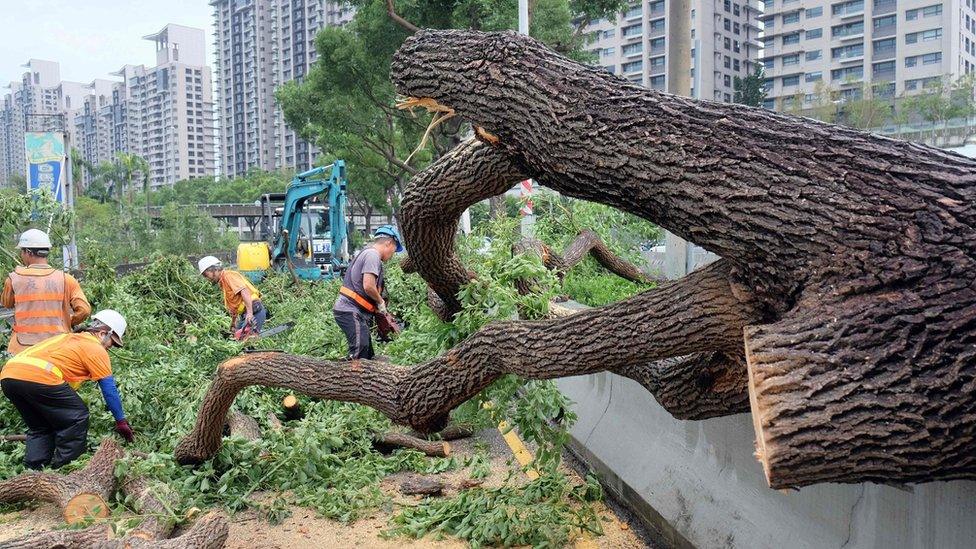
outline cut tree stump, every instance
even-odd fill
[[[282,403],[283,411],[286,421],[296,421],[304,418],[304,413],[301,407],[300,403],[295,395],[289,394],[283,398]]]
[[[441,495],[445,486],[443,482],[436,478],[432,477],[426,477],[412,476],[400,484],[400,492],[405,495],[425,495],[430,496],[437,495]]]
[[[418,450],[431,457],[448,457],[451,452],[451,447],[448,441],[429,441],[405,434],[393,432],[389,432],[375,435],[373,445],[376,449],[382,453],[389,453],[396,449],[402,448]]]
[[[114,469],[117,461],[123,456],[123,449],[114,439],[105,438],[101,443],[98,449],[84,468],[67,475],[43,472],[28,472],[4,481],[0,482],[0,503],[11,503],[32,500],[43,501],[53,503],[61,509],[63,518],[67,524],[74,524],[83,520],[106,518],[110,513],[108,501],[115,489]]]

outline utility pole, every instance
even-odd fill
[[[667,21],[668,28],[667,71],[667,89],[669,93],[687,97],[691,95],[691,0],[668,0],[669,7]],[[691,244],[668,231],[665,236],[665,257],[664,266],[665,276],[671,279],[679,278],[690,272],[691,254]]]

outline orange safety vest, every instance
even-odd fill
[[[65,325],[64,316],[64,308],[66,285],[64,272],[55,269],[49,274],[41,276],[22,275],[22,267],[18,267],[9,275],[14,296],[14,325],[13,330],[17,335],[18,342],[28,346],[36,344],[52,336],[70,332],[70,327]]]

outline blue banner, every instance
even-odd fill
[[[60,133],[50,132],[26,132],[25,137],[25,146],[27,166],[27,181],[29,190],[44,189],[50,190],[55,199],[60,202],[64,202],[64,172],[65,150],[63,137]]]

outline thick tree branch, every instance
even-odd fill
[[[425,433],[443,429],[450,411],[504,375],[512,374],[531,379],[550,379],[646,364],[650,361],[708,351],[741,349],[743,327],[760,319],[762,312],[751,299],[734,291],[729,264],[719,261],[678,281],[671,282],[619,303],[554,320],[497,323],[488,325],[450,351],[426,363],[409,368],[373,361],[334,362],[280,353],[256,353],[230,359],[221,365],[200,407],[195,427],[177,446],[176,457],[182,463],[196,463],[210,458],[219,449],[223,420],[237,393],[249,385],[259,385],[286,388],[315,397],[354,402],[371,406],[399,423]]]
[[[394,0],[386,0],[387,12],[389,17],[396,23],[404,29],[411,33],[419,32],[420,28],[397,14],[395,9]]]

